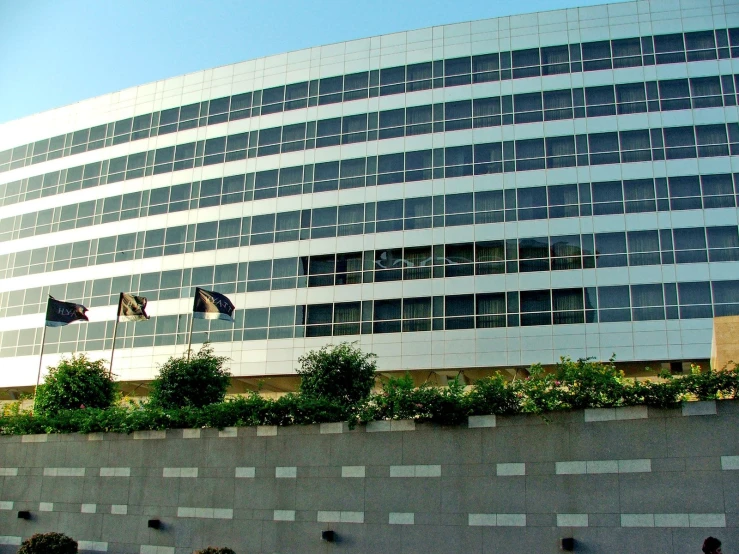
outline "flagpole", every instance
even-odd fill
[[[189,329],[189,336],[188,343],[187,358],[188,362],[190,360],[191,350],[192,335],[193,331],[194,315],[194,311],[192,315],[191,313],[191,319]]]
[[[39,366],[37,376],[37,380],[36,385],[34,391],[34,397],[33,410],[35,414],[36,405],[37,391],[40,381],[41,372],[42,368],[42,363],[45,340],[46,330],[47,326],[45,321],[44,323],[42,335],[41,349],[40,353]]]
[[[112,377],[112,372],[113,362],[115,350],[118,325],[120,317],[121,309],[121,305],[123,297],[122,291],[119,295],[119,299],[115,322],[114,325],[113,340],[109,370],[109,377]]]

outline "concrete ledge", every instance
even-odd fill
[[[183,439],[199,439],[201,436],[201,429],[184,429],[183,432]]]
[[[377,421],[368,423],[366,427],[366,432],[385,432],[408,431],[415,431],[415,421],[411,420],[393,420],[387,421]]]
[[[166,431],[162,430],[151,430],[147,431],[135,431],[133,436],[134,440],[160,440],[166,438]]]
[[[256,434],[258,437],[273,436],[277,436],[278,430],[278,426],[257,426],[257,430]]]
[[[616,421],[639,419],[644,419],[648,418],[648,410],[646,406],[628,406],[624,407],[584,409],[584,421],[587,423],[593,422]]]
[[[497,421],[495,415],[483,415],[479,416],[468,416],[468,428],[491,428],[496,427]]]
[[[320,434],[339,434],[343,433],[343,422],[337,422],[333,423],[320,423]]]
[[[696,416],[717,415],[717,408],[715,399],[710,401],[690,402],[682,402],[682,416]]]
[[[38,443],[47,442],[49,435],[47,434],[37,434],[33,435],[23,435],[21,439],[22,443]]]

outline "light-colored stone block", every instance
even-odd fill
[[[173,547],[162,546],[148,545],[141,545],[140,550],[140,554],[175,554],[175,548]]]
[[[283,467],[275,467],[275,478],[297,478],[297,467],[293,466],[285,466]]]
[[[589,521],[588,514],[557,514],[557,527],[588,527]]]
[[[111,514],[116,515],[127,515],[127,505],[117,505],[113,504],[115,505],[111,505]]]
[[[497,518],[496,514],[477,514],[470,513],[468,516],[468,526],[497,526]]]
[[[496,516],[496,522],[497,526],[514,526],[519,527],[526,526],[526,514],[504,514],[498,513]]]
[[[87,435],[87,440],[90,441],[101,441],[105,438],[104,437],[103,433],[91,433]]]
[[[491,428],[496,427],[496,415],[482,415],[480,416],[469,416],[468,421],[468,428]]]
[[[332,423],[320,423],[320,434],[341,434],[343,431],[343,422],[336,422]]]
[[[219,431],[219,438],[236,438],[237,436],[237,428],[235,427],[227,427]]]
[[[648,513],[642,514],[621,514],[621,527],[654,527],[655,523],[654,518],[654,514]]]
[[[213,519],[233,519],[233,509],[214,508],[213,511]]]
[[[654,527],[665,527],[669,528],[678,527],[689,527],[689,514],[684,514],[675,513],[673,514],[654,514]]]
[[[97,505],[95,504],[82,504],[81,507],[81,513],[94,514],[96,513],[97,509]]]
[[[605,474],[618,473],[618,462],[615,460],[598,460],[596,461],[587,461],[586,463],[587,473],[592,474]]]
[[[415,520],[414,513],[402,513],[390,512],[389,515],[389,524],[394,525],[413,525]]]
[[[683,402],[682,407],[682,416],[698,416],[717,415],[717,409],[715,400],[709,400],[711,401],[689,402]]]
[[[496,476],[522,476],[526,474],[526,463],[498,463],[496,466]]]
[[[411,477],[415,477],[415,466],[411,465],[402,465],[400,466],[390,466],[390,477],[397,477],[402,478]]]
[[[177,517],[188,518],[196,517],[196,508],[192,507],[178,507],[177,513]]]
[[[47,502],[40,502],[39,505],[39,511],[42,512],[52,512],[53,510],[53,503]]]
[[[183,439],[199,439],[201,436],[201,429],[184,429],[183,432]]]
[[[14,505],[14,501],[0,501],[0,510],[12,510]]]
[[[434,478],[441,477],[441,465],[415,465],[415,477],[424,478]]]
[[[616,418],[616,412],[615,408],[596,408],[592,409],[584,409],[584,420],[586,423],[593,422],[614,421]]]
[[[0,535],[0,545],[18,546],[22,543],[22,538],[18,536],[14,536]]]
[[[85,477],[85,468],[44,468],[43,475],[49,477]]]
[[[274,510],[273,515],[273,521],[295,521],[295,510]]]
[[[575,474],[585,474],[587,471],[587,463],[584,461],[570,461],[566,462],[555,462],[555,468],[556,474],[560,475]]]
[[[131,467],[105,467],[100,469],[100,477],[130,477]]]
[[[265,437],[268,436],[276,436],[278,428],[274,426],[257,426],[257,436]]]
[[[628,473],[651,472],[651,459],[634,459],[632,460],[618,460],[618,473]]]
[[[17,476],[18,472],[18,468],[4,467],[6,468],[0,468],[0,477],[12,477]]]
[[[391,432],[391,421],[373,421],[366,424],[366,432]]]
[[[364,524],[364,512],[346,511],[342,511],[340,514],[340,523],[349,523]]]
[[[415,421],[411,420],[392,420],[391,423],[391,431],[394,432],[411,431],[415,431]]]
[[[365,466],[342,466],[342,478],[365,478]]]
[[[739,470],[739,456],[721,456],[721,464],[722,470]]]
[[[235,467],[235,478],[255,478],[255,467]]]
[[[213,519],[214,512],[214,508],[200,507],[195,507],[195,516],[193,516],[197,518],[208,519]]]
[[[340,522],[341,518],[341,511],[317,511],[317,522],[327,523]]]
[[[726,517],[724,513],[709,513],[695,514],[691,513],[689,516],[690,527],[713,528],[722,528],[726,527]]]
[[[162,430],[149,430],[145,431],[135,431],[133,436],[134,440],[162,440],[166,438],[166,431]]]
[[[88,551],[101,552],[108,552],[108,542],[83,541],[78,541],[78,547],[80,551],[84,550]]]

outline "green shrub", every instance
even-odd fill
[[[159,376],[151,383],[150,401],[155,406],[166,409],[171,409],[189,406],[198,408],[223,401],[230,382],[231,374],[223,367],[228,358],[214,355],[212,347],[208,344],[204,344],[199,351],[188,359],[186,355],[175,357],[170,357],[160,368]]]
[[[69,410],[83,408],[107,408],[116,401],[117,386],[107,371],[104,360],[91,361],[87,358],[85,354],[73,355],[70,359],[62,358],[57,367],[50,368],[43,384],[38,387],[35,402],[35,409],[38,414],[49,415],[62,410]]]
[[[351,343],[342,343],[338,345],[328,345],[316,350],[311,351],[299,358],[300,368],[296,372],[301,376],[300,393],[305,396],[313,398],[322,398],[337,401],[345,405],[355,405],[368,397],[374,385],[376,366],[376,354],[362,352],[360,348]]]
[[[234,550],[226,547],[207,547],[207,548],[196,551],[194,554],[236,554]]]
[[[466,398],[469,415],[486,415],[490,414],[503,415],[518,413],[521,409],[521,399],[516,393],[516,384],[509,384],[500,373],[496,373],[495,375],[481,379],[475,382],[473,387]]]
[[[71,538],[61,533],[50,532],[35,534],[21,543],[20,549],[18,550],[18,554],[77,554],[78,550],[78,543]]]

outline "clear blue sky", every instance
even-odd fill
[[[0,0],[0,123],[129,87],[207,68],[308,47],[429,26],[529,12],[607,3],[603,0],[531,0],[525,4],[496,0],[240,0]]]

